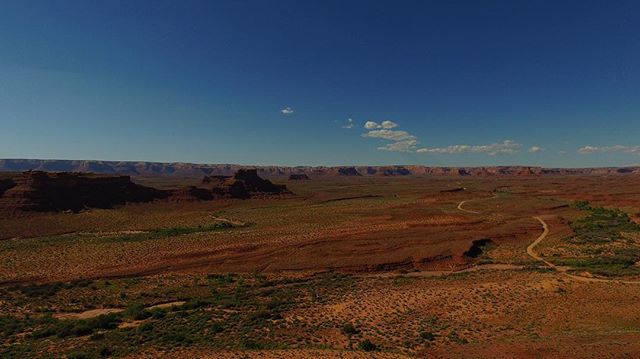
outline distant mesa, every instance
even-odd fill
[[[38,171],[29,171],[21,173],[6,173],[0,174],[0,209],[9,210],[32,211],[72,211],[77,212],[86,208],[112,208],[116,205],[139,202],[147,202],[168,197],[167,192],[132,183],[129,176],[112,176],[81,173],[71,173],[67,172],[53,173]]]
[[[525,176],[570,175],[627,175],[640,174],[640,167],[567,168],[546,168],[530,166],[498,166],[476,167],[433,167],[414,165],[388,165],[386,166],[339,166],[335,167],[315,166],[297,166],[293,167],[281,166],[254,166],[258,174],[265,178],[287,178],[294,174],[305,174],[313,178],[329,176],[403,176],[407,175],[471,177],[482,176]],[[89,160],[51,160],[29,159],[0,159],[0,171],[20,172],[29,170],[67,172],[86,172],[127,175],[135,177],[145,177],[172,176],[184,178],[201,178],[205,176],[223,176],[232,177],[238,170],[243,170],[247,166],[231,164],[158,163],[152,162],[103,161]]]
[[[240,198],[242,199],[284,194],[292,194],[284,185],[274,185],[271,181],[261,178],[258,174],[256,169],[239,169],[233,177],[223,176],[205,176],[201,183],[211,185],[211,191],[215,196],[233,198]]]
[[[289,176],[289,180],[310,180],[309,176],[305,174],[292,174]]]
[[[338,168],[337,169],[337,174],[341,176],[361,176],[361,175],[355,167],[340,167]]]
[[[237,170],[234,176],[206,176],[202,181],[202,186],[190,186],[173,190],[161,190],[132,183],[130,176],[109,175],[73,172],[53,172],[33,171],[0,173],[0,212],[7,213],[29,211],[45,212],[52,211],[68,211],[77,212],[90,208],[108,209],[118,205],[164,200],[177,202],[184,201],[207,201],[225,198],[261,198],[292,193],[283,185],[277,185],[258,176],[255,169]]]
[[[261,198],[292,194],[284,185],[277,185],[268,180],[261,178],[258,174],[256,169],[240,169],[232,176],[219,175],[205,176],[201,182],[201,187],[195,187],[195,186],[173,191],[170,200],[175,201],[204,200],[208,200],[228,198],[245,199],[252,198]]]
[[[378,172],[380,175],[385,176],[404,176],[409,175],[412,173],[408,169],[404,167],[397,166],[395,167],[382,167]]]

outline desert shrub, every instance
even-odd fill
[[[36,320],[28,317],[20,318],[7,315],[0,315],[0,337],[8,337],[22,332],[28,328],[36,324]]]
[[[223,332],[224,331],[224,327],[219,323],[213,323],[210,328],[210,332],[214,334],[217,333]]]
[[[61,338],[76,336],[83,336],[93,334],[94,331],[100,329],[115,329],[121,321],[119,317],[116,314],[112,313],[93,318],[80,320],[55,320],[40,330],[33,333],[34,338],[42,338],[56,335]]]
[[[80,352],[72,352],[67,355],[67,358],[70,359],[94,359],[98,357],[96,356],[88,353]]]
[[[175,332],[171,332],[169,333],[165,333],[161,335],[158,339],[159,344],[163,345],[172,346],[185,346],[189,345],[193,343],[192,339],[188,337],[185,333]]]
[[[145,323],[138,327],[137,331],[140,333],[150,332],[153,331],[154,326],[153,325],[152,323]]]
[[[578,271],[583,270],[587,270],[595,274],[607,276],[617,276],[637,274],[638,270],[635,264],[640,256],[637,254],[622,254],[611,257],[579,258],[563,259],[559,260],[562,265],[566,265],[571,267]]]
[[[258,341],[250,339],[246,339],[241,342],[241,348],[251,350],[265,350],[272,349],[285,348],[285,346],[277,344],[278,343],[268,342]]]
[[[65,287],[60,283],[53,283],[51,284],[43,284],[41,285],[35,284],[23,286],[16,286],[11,288],[11,290],[18,291],[24,295],[30,298],[44,298],[52,296]]]
[[[469,343],[467,339],[463,338],[460,337],[457,332],[453,331],[449,333],[448,338],[453,342],[459,344],[467,344]]]
[[[207,276],[207,279],[215,281],[220,284],[230,284],[234,282],[235,280],[235,274],[233,273],[229,273],[227,274],[211,274]]]
[[[195,309],[207,306],[211,304],[211,302],[206,300],[198,299],[191,299],[179,307],[180,310],[186,310]]]
[[[142,320],[151,317],[152,313],[145,309],[144,305],[138,303],[134,303],[127,307],[123,313],[123,316],[135,320]]]
[[[420,336],[421,338],[428,341],[434,341],[436,338],[435,334],[432,334],[434,333],[427,331],[425,331],[420,334]]]
[[[591,209],[590,203],[587,201],[576,201],[573,206],[578,209],[581,210],[587,210]]]
[[[105,345],[98,350],[99,355],[104,358],[111,357],[113,354],[113,350]]]
[[[359,343],[359,347],[360,349],[368,352],[375,351],[378,349],[378,346],[370,341],[371,340],[367,339]]]
[[[342,330],[345,334],[349,336],[357,334],[359,332],[355,326],[351,323],[345,323],[342,328]]]
[[[77,280],[66,283],[55,283],[35,284],[11,287],[10,290],[17,291],[30,298],[45,298],[53,296],[63,289],[84,288],[94,283],[94,281],[89,279],[84,279],[80,280]]]

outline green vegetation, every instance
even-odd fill
[[[354,325],[350,323],[347,323],[343,325],[342,330],[347,336],[351,336],[357,334],[359,331],[357,329]]]
[[[562,259],[556,260],[559,264],[570,267],[578,271],[588,271],[594,274],[606,276],[619,276],[640,274],[640,270],[635,265],[636,262],[640,260],[640,250],[631,250],[627,252],[615,253],[609,256],[590,258],[576,258]]]
[[[120,317],[117,315],[112,313],[112,314],[101,315],[95,318],[79,320],[49,320],[43,328],[33,333],[33,338],[44,338],[54,336],[61,338],[84,336],[92,334],[96,331],[102,329],[115,329],[121,321]]]
[[[622,233],[629,232],[640,232],[640,225],[634,223],[630,218],[628,214],[618,209],[608,209],[601,207],[591,207],[588,202],[581,201],[574,204],[575,207],[589,212],[588,216],[571,223],[571,227],[576,235],[570,239],[575,243],[605,243],[622,239]]]
[[[433,341],[436,339],[436,335],[434,333],[427,331],[425,331],[421,333],[420,336],[423,340],[429,341]]]
[[[163,238],[167,238],[190,234],[208,232],[234,228],[233,224],[226,222],[218,222],[212,225],[189,227],[183,227],[161,228],[151,230],[146,232],[116,236],[108,238],[107,240],[114,241],[141,241],[158,239]]]
[[[221,274],[202,277],[181,277],[179,284],[166,279],[141,280],[137,278],[90,282],[102,291],[91,307],[127,307],[124,311],[86,319],[56,319],[51,316],[53,310],[48,309],[42,314],[35,313],[31,316],[0,316],[0,340],[7,345],[0,347],[0,357],[33,357],[52,348],[60,356],[82,358],[123,357],[151,347],[161,350],[189,346],[205,348],[238,350],[281,349],[300,344],[295,337],[283,340],[279,330],[288,327],[283,314],[307,298],[312,287],[322,297],[333,293],[332,288],[341,288],[350,282],[346,277],[330,275],[316,279],[312,283],[295,279],[268,281],[260,275]],[[0,290],[0,299],[6,299],[16,303],[15,298],[27,308],[60,308],[65,306],[70,298],[89,290],[75,282],[8,288]],[[168,298],[175,298],[186,303],[177,306],[149,309],[152,305]],[[77,337],[86,337],[78,342]]]
[[[359,343],[359,345],[358,345],[361,350],[369,352],[378,350],[378,346],[370,341],[371,340],[367,339]]]
[[[42,298],[49,297],[55,294],[64,289],[80,288],[89,286],[94,282],[91,280],[78,280],[65,283],[35,284],[23,286],[14,286],[9,289],[11,290],[18,291],[28,297],[33,298]]]
[[[570,223],[574,235],[566,240],[572,244],[579,245],[578,249],[584,254],[573,258],[559,258],[555,260],[557,264],[570,267],[577,271],[587,271],[597,275],[610,276],[620,276],[640,274],[640,269],[634,264],[640,261],[640,248],[624,235],[634,233],[640,233],[640,226],[632,221],[628,214],[618,209],[609,209],[601,207],[592,207],[588,201],[578,201],[573,204],[574,208],[588,212],[587,216]]]

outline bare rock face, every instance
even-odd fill
[[[68,210],[76,212],[86,208],[108,208],[130,202],[147,202],[168,197],[168,192],[135,184],[131,181],[129,176],[111,176],[68,172],[52,173],[34,171],[20,173],[2,174],[0,178],[0,209],[27,211],[63,211]]]
[[[289,180],[310,180],[310,178],[305,174],[292,174],[289,176]]]

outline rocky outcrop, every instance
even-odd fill
[[[117,205],[135,202],[147,202],[168,197],[168,192],[135,184],[131,180],[129,176],[110,176],[90,174],[61,172],[62,173],[50,173],[38,171],[31,171],[21,173],[1,174],[0,187],[0,209],[12,211],[79,211],[86,208],[111,208]]]
[[[336,173],[341,176],[361,176],[360,172],[354,167],[340,167],[336,168],[335,173]]]
[[[129,176],[98,175],[89,173],[52,172],[30,171],[19,173],[0,173],[0,212],[37,211],[78,211],[89,208],[111,208],[128,203],[149,202],[156,200],[166,200],[174,202],[189,201],[207,201],[224,198],[237,198],[241,199],[270,197],[280,195],[292,194],[284,185],[277,185],[268,180],[259,177],[255,169],[240,169],[232,176],[206,176],[202,181],[201,186],[191,186],[173,190],[161,190],[134,184]]]
[[[581,168],[577,169],[563,168],[545,168],[530,166],[498,166],[476,167],[432,167],[412,165],[399,166],[351,166],[329,167],[320,166],[316,167],[306,166],[289,167],[279,166],[256,166],[257,172],[260,176],[271,178],[282,177],[286,178],[293,174],[305,174],[312,177],[335,176],[394,176],[417,175],[440,176],[514,176],[569,175],[629,175],[640,174],[640,167],[631,167]],[[86,161],[58,160],[7,159],[0,161],[0,171],[26,171],[31,170],[48,171],[89,172],[153,177],[160,176],[175,176],[197,178],[204,176],[230,176],[247,166],[231,164],[156,163],[149,162]]]
[[[283,185],[275,185],[270,181],[259,177],[256,169],[240,169],[232,176],[218,175],[206,176],[203,178],[199,187],[190,187],[173,191],[171,192],[170,201],[215,200],[213,199],[232,198],[241,199],[270,197],[292,193]]]
[[[237,171],[233,177],[227,176],[206,176],[202,181],[202,185],[208,185],[213,196],[215,197],[238,198],[243,199],[269,196],[285,194],[290,194],[285,185],[274,185],[271,181],[261,178],[258,174],[256,169],[241,169]]]

